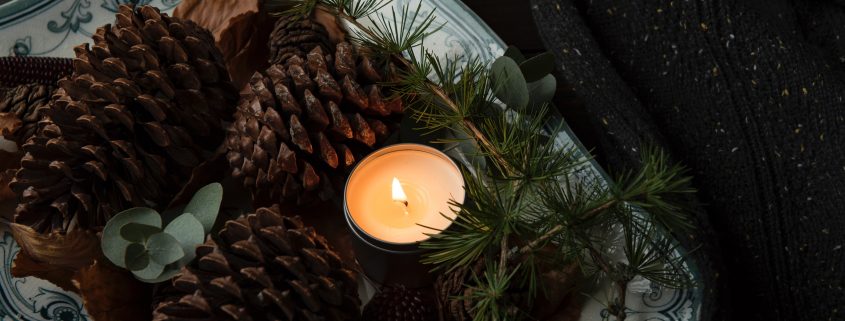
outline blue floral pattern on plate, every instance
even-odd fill
[[[73,54],[72,47],[89,40],[96,28],[112,21],[119,5],[132,3],[141,5],[152,4],[167,12],[171,11],[181,0],[12,0],[0,6],[0,31],[3,35],[0,41],[0,54],[27,56],[69,56]]]
[[[169,13],[182,0],[12,0],[0,5],[0,55],[31,55],[72,57],[74,46],[88,41],[98,26],[113,22],[118,6],[125,3],[151,4]],[[33,278],[12,278],[9,274],[12,260],[19,249],[7,231],[0,227],[0,261],[3,265],[0,271],[0,321],[31,321],[42,320],[81,321],[90,320],[76,295],[64,292],[48,282]],[[458,0],[424,0],[419,15],[424,16],[433,10],[441,23],[446,23],[440,31],[426,38],[426,47],[442,58],[465,59],[474,56],[488,62],[504,53],[505,43],[470,10]],[[696,321],[700,310],[702,289],[676,290],[657,287],[644,280],[630,285],[627,304],[631,321]],[[592,300],[587,302],[581,314],[581,321],[607,320],[612,318],[598,301]],[[604,179],[605,175],[596,163],[588,163],[578,175],[582,179]],[[586,151],[565,125],[565,130],[555,138],[561,146],[573,144]],[[596,298],[604,298],[606,286],[600,284],[589,294]],[[417,5],[420,0],[394,0],[394,6]],[[382,10],[391,10],[389,6]]]

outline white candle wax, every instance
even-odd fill
[[[377,152],[366,158],[358,165],[350,176],[346,186],[345,199],[348,212],[355,224],[363,231],[372,237],[385,242],[404,244],[422,241],[430,237],[425,234],[431,234],[448,227],[455,216],[454,210],[450,204],[450,199],[461,203],[464,199],[463,179],[459,169],[445,154],[426,146],[410,144],[387,146],[390,151],[385,153]],[[397,191],[396,184],[397,180],[400,187]]]

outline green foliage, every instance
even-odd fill
[[[342,14],[354,19],[358,19],[366,17],[376,12],[385,6],[390,4],[391,0],[290,0],[267,0],[265,6],[269,12],[276,15],[282,15],[293,14],[303,16],[308,16],[319,6],[329,9],[333,9],[338,14]]]
[[[132,243],[121,236],[122,227],[128,224],[133,223],[157,227],[161,227],[161,217],[154,209],[136,207],[129,209],[117,214],[108,221],[104,228],[101,246],[105,256],[116,265],[120,267],[126,267],[124,253],[126,248]]]
[[[349,24],[357,44],[381,62],[396,65],[399,77],[391,85],[405,101],[412,121],[403,122],[403,137],[413,123],[425,136],[451,131],[456,138],[436,139],[438,143],[467,140],[477,148],[475,172],[464,172],[467,203],[453,205],[458,214],[449,230],[435,232],[421,246],[430,251],[422,260],[436,270],[447,272],[484,260],[485,269],[467,281],[468,295],[455,299],[470,302],[476,320],[520,320],[528,317],[508,295],[510,289],[528,289],[528,302],[532,301],[542,287],[538,277],[543,270],[577,263],[587,276],[609,280],[614,285],[608,305],[621,313],[614,316],[624,320],[625,287],[634,277],[641,276],[663,286],[682,287],[693,285],[683,259],[675,256],[676,246],[663,230],[680,231],[689,227],[689,213],[682,204],[694,191],[684,169],[671,163],[660,150],[645,149],[642,169],[619,176],[614,185],[584,169],[587,158],[573,145],[560,145],[554,139],[562,128],[549,126],[551,112],[547,107],[557,88],[553,56],[548,53],[526,58],[517,48],[508,48],[503,56],[490,63],[471,57],[452,57],[461,59],[439,59],[421,45],[424,38],[441,27],[435,24],[434,12],[421,16],[419,8],[404,7],[387,15],[369,16],[373,26],[364,25],[357,19],[373,13],[384,4],[376,0],[271,0],[270,3],[295,2],[290,8],[302,11],[321,5]],[[608,256],[607,247],[621,247],[626,255],[622,259]]]
[[[494,61],[491,67],[491,74],[497,85],[495,89],[497,99],[498,98],[508,106],[512,108],[520,110],[528,106],[529,100],[529,95],[528,86],[519,65],[512,59],[508,57],[500,57]]]
[[[297,15],[303,17],[311,15],[318,5],[324,1],[320,0],[269,0],[264,3],[265,7],[270,14],[279,16],[286,15]]]
[[[326,5],[331,8],[342,8],[344,13],[353,18],[358,19],[366,17],[376,12],[391,2],[390,0],[361,0],[357,1],[351,0],[325,0]]]
[[[505,51],[503,56],[508,57],[516,61],[516,62],[521,64],[523,62],[527,59],[517,47],[513,46],[509,46]]]
[[[120,228],[120,236],[125,240],[134,243],[144,243],[152,235],[160,231],[160,227],[145,224],[133,223],[129,223]]]
[[[685,204],[685,198],[690,194],[695,192],[691,185],[691,177],[687,175],[687,170],[680,165],[671,163],[667,155],[661,150],[654,147],[645,147],[641,162],[643,166],[639,172],[620,175],[616,181],[620,183],[613,188],[617,197],[625,200],[630,204],[645,209],[651,216],[656,223],[671,231],[684,231],[693,227],[688,219],[691,213],[680,204]]]
[[[527,83],[530,100],[529,101],[529,106],[537,107],[538,106],[543,106],[544,103],[552,100],[557,88],[556,78],[552,74],[548,74],[535,81]]]
[[[215,221],[222,201],[223,189],[222,185],[218,183],[219,184],[210,184],[198,190],[183,211],[186,213],[191,213],[202,225],[203,230],[205,234],[209,233],[213,227]]]
[[[174,237],[182,247],[185,256],[179,262],[179,266],[187,265],[195,256],[195,246],[203,243],[206,235],[212,231],[204,231],[202,224],[196,219],[192,213],[184,213],[173,220],[164,228],[164,232]]]
[[[150,258],[146,251],[145,246],[141,243],[131,243],[126,249],[125,254],[125,258],[126,268],[131,271],[139,271],[145,268],[149,264]]]
[[[153,209],[140,207],[132,208],[119,213],[109,220],[104,228],[101,245],[104,255],[117,266],[128,269],[142,282],[157,283],[171,278],[195,257],[195,248],[203,242],[205,235],[210,233],[218,214],[223,194],[222,186],[217,182],[201,188],[193,197],[184,210],[191,211],[180,215],[164,226],[160,214]]]
[[[393,55],[399,55],[421,44],[422,40],[430,34],[437,31],[441,26],[434,26],[434,9],[425,16],[420,16],[422,2],[418,2],[416,9],[409,6],[402,7],[398,13],[395,8],[391,8],[391,16],[379,15],[371,19],[373,24],[371,28],[364,29],[358,28],[352,30],[352,39],[361,46],[371,49],[371,53],[376,57],[386,61]]]
[[[408,87],[429,91],[415,94],[422,99],[412,106],[424,129],[451,129],[475,139],[479,154],[484,157],[486,166],[476,166],[476,172],[465,175],[465,189],[470,202],[461,205],[451,228],[435,234],[421,246],[432,251],[422,260],[437,270],[451,271],[481,259],[506,262],[496,264],[497,271],[488,270],[473,279],[467,286],[476,290],[472,300],[478,320],[521,319],[525,313],[508,310],[506,300],[486,295],[505,288],[529,289],[529,301],[538,294],[540,272],[544,267],[578,263],[586,274],[626,285],[637,275],[668,287],[692,286],[690,274],[676,252],[675,244],[658,232],[658,227],[679,230],[689,226],[688,215],[679,201],[694,191],[682,167],[671,164],[664,153],[648,148],[644,153],[643,167],[640,171],[620,176],[617,184],[604,184],[602,177],[592,177],[584,171],[586,159],[573,145],[560,146],[552,138],[562,129],[547,126],[550,112],[546,107],[556,88],[548,57],[524,59],[516,50],[509,50],[510,57],[498,58],[489,69],[481,69],[477,63],[462,67],[440,62],[427,55],[428,62],[412,61],[412,66],[430,66],[437,85],[425,87],[418,83]],[[625,261],[610,257],[604,249],[620,226],[644,228],[621,230]],[[494,105],[486,89],[493,89],[498,99],[506,105],[504,112],[489,112]],[[467,81],[466,69],[473,79],[487,81],[483,86],[461,85],[480,83]],[[526,83],[523,72],[532,72],[533,83]],[[624,302],[624,293],[616,293],[615,303]],[[512,89],[521,90],[530,88],[530,98]],[[641,225],[623,225],[636,218]],[[520,245],[514,249],[507,246],[510,241]],[[646,215],[636,209],[645,209],[651,213]],[[547,74],[535,74],[544,68]]]
[[[525,316],[519,311],[510,307],[514,306],[509,301],[509,297],[506,295],[515,275],[520,271],[519,265],[509,273],[504,273],[505,269],[499,268],[495,262],[488,262],[482,276],[472,275],[473,282],[469,289],[470,294],[458,298],[474,303],[471,310],[474,314],[473,321],[503,320],[514,320]]]
[[[534,82],[544,77],[549,76],[550,73],[553,72],[555,67],[554,62],[554,57],[550,52],[545,52],[529,59],[519,62],[520,69],[525,78],[525,82]]]
[[[556,78],[551,73],[554,69],[554,57],[549,53],[545,53],[526,59],[519,50],[514,47],[509,47],[503,56],[496,59],[491,66],[490,73],[496,84],[495,90],[496,96],[510,108],[517,110],[521,110],[527,107],[539,108],[552,99],[557,88]]]

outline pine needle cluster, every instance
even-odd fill
[[[477,59],[439,59],[422,46],[423,39],[438,29],[434,14],[420,15],[420,7],[395,9],[389,17],[377,13],[389,0],[277,0],[268,2],[280,13],[307,15],[319,6],[348,24],[354,41],[373,56],[399,73],[391,83],[410,106],[411,116],[426,133],[450,132],[454,138],[442,138],[440,142],[467,140],[475,146],[477,164],[464,172],[467,203],[454,205],[458,213],[450,229],[434,232],[422,246],[431,252],[422,261],[445,273],[481,262],[484,268],[466,280],[467,295],[453,298],[469,302],[474,320],[515,320],[530,317],[530,303],[545,290],[539,280],[542,273],[576,264],[584,278],[615,285],[606,304],[608,312],[619,320],[625,320],[625,298],[628,283],[638,277],[647,279],[657,285],[674,288],[695,286],[684,257],[677,255],[677,243],[667,236],[690,228],[689,215],[682,201],[694,192],[685,169],[670,162],[667,155],[655,148],[644,148],[641,170],[619,175],[612,184],[587,169],[587,160],[574,145],[562,145],[555,139],[562,128],[549,125],[553,112],[547,105],[554,88],[554,78],[548,72],[529,76],[532,67],[549,64],[547,57],[527,59],[517,52],[509,50],[509,58],[491,64]],[[508,295],[515,288],[527,294],[528,299],[518,302]]]

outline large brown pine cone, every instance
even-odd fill
[[[15,220],[40,232],[65,232],[74,228],[97,229],[118,211],[135,206],[163,208],[188,179],[193,168],[211,156],[224,138],[222,122],[230,117],[236,96],[220,54],[210,33],[191,22],[169,17],[149,5],[134,9],[125,5],[120,7],[114,24],[100,27],[93,37],[94,45],[83,44],[75,48],[74,73],[61,81],[49,108],[44,109],[45,117],[39,124],[39,132],[22,146],[26,154],[11,186],[21,197]]]
[[[356,275],[329,246],[326,240],[311,228],[305,227],[299,219],[280,215],[278,206],[267,208],[259,208],[257,212],[228,221],[215,239],[210,238],[197,249],[197,259],[173,280],[173,285],[180,294],[160,301],[154,313],[154,320],[237,320],[241,321],[278,320],[357,320],[360,314]]]
[[[360,158],[385,139],[397,128],[403,104],[399,98],[388,99],[389,94],[377,82],[384,78],[366,56],[357,54],[353,45],[344,42],[337,44],[334,54],[325,54],[321,46],[316,46],[304,58],[296,55],[287,59],[284,64],[275,64],[263,72],[254,74],[249,86],[242,91],[236,114],[227,139],[228,157],[234,177],[241,179],[246,187],[254,192],[254,199],[272,202],[295,199],[301,203],[313,199],[315,194],[322,199],[331,197],[342,181],[344,174]]]
[[[38,122],[40,119],[40,109],[45,108],[49,103],[53,90],[51,86],[36,84],[29,84],[8,88],[0,89],[0,113],[10,113],[15,115],[15,117],[21,121],[21,127],[10,135],[5,135],[4,138],[15,142],[18,146],[22,146],[36,131]]]

